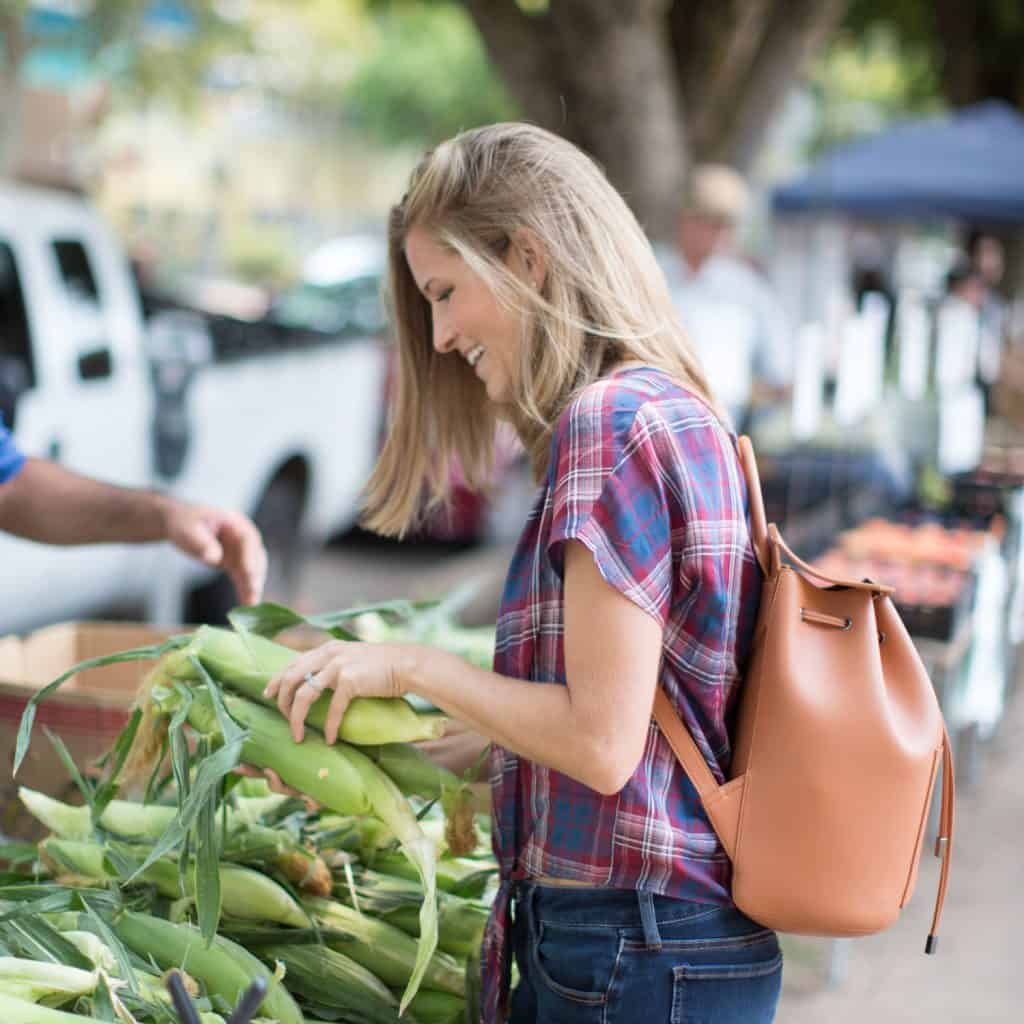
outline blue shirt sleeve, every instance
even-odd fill
[[[13,478],[21,469],[25,461],[25,457],[17,448],[10,433],[5,427],[0,417],[0,485]]]

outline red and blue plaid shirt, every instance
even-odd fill
[[[625,369],[586,388],[561,415],[553,433],[550,466],[512,560],[498,617],[494,672],[530,681],[566,683],[563,640],[564,543],[573,538],[588,546],[604,579],[663,625],[663,650],[659,680],[720,782],[731,756],[729,726],[757,615],[761,582],[748,531],[745,481],[732,438],[707,407],[658,369]],[[510,962],[508,938],[511,883],[517,879],[547,877],[712,903],[730,903],[730,865],[693,786],[652,720],[641,762],[621,792],[607,797],[564,775],[497,747],[492,751],[493,845],[503,879],[482,946],[484,1024],[499,1022],[507,1004]]]

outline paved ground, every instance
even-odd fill
[[[1024,927],[1024,691],[1019,692],[997,736],[979,756],[973,786],[958,793],[954,857],[937,955],[928,957],[922,954],[933,908],[939,862],[926,851],[913,900],[895,927],[878,936],[846,943],[845,979],[835,984],[828,979],[832,948],[828,942],[803,939],[785,940],[787,959],[783,998],[776,1024],[1024,1024],[1024,945],[1015,927]],[[479,583],[479,594],[466,611],[469,621],[492,621],[510,548],[500,547],[457,553],[435,549],[348,542],[334,547],[308,569],[301,599],[312,611],[338,608],[358,602],[396,596],[422,597],[441,596],[470,579]]]

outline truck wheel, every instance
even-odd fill
[[[305,504],[304,487],[295,479],[281,474],[269,484],[251,518],[261,531],[268,554],[268,574],[263,600],[288,605],[294,603],[306,555],[299,528]],[[230,579],[222,573],[212,580],[192,590],[186,605],[186,621],[190,623],[227,624],[227,613],[239,603]]]
[[[305,491],[302,485],[290,477],[278,476],[269,485],[253,515],[253,520],[262,532],[268,555],[268,573],[264,599],[287,605],[294,602],[307,554],[301,535],[300,528],[305,502]]]

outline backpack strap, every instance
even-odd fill
[[[761,485],[755,457],[749,437],[742,435],[737,440],[737,450],[746,480],[752,543],[757,560],[763,573],[767,578],[771,573],[772,563],[768,529]]]
[[[681,720],[665,691],[659,685],[656,691],[653,712],[653,716],[679,762],[696,789],[706,812],[717,835],[730,859],[734,857],[738,833],[739,813],[744,785],[744,777],[732,780],[724,785],[718,783],[688,729]]]
[[[770,541],[773,552],[781,551],[802,575],[809,576],[821,582],[836,586],[873,592],[877,596],[894,594],[895,590],[893,586],[877,583],[868,579],[860,581],[833,577],[819,571],[798,557],[788,546],[782,538],[774,522],[768,529]]]
[[[947,887],[953,837],[955,786],[953,762],[948,732],[944,727],[943,732],[943,771],[939,834],[936,840],[935,855],[942,858],[942,863],[938,890],[933,918],[926,944],[925,952],[931,954],[935,952],[937,947],[937,934]]]

